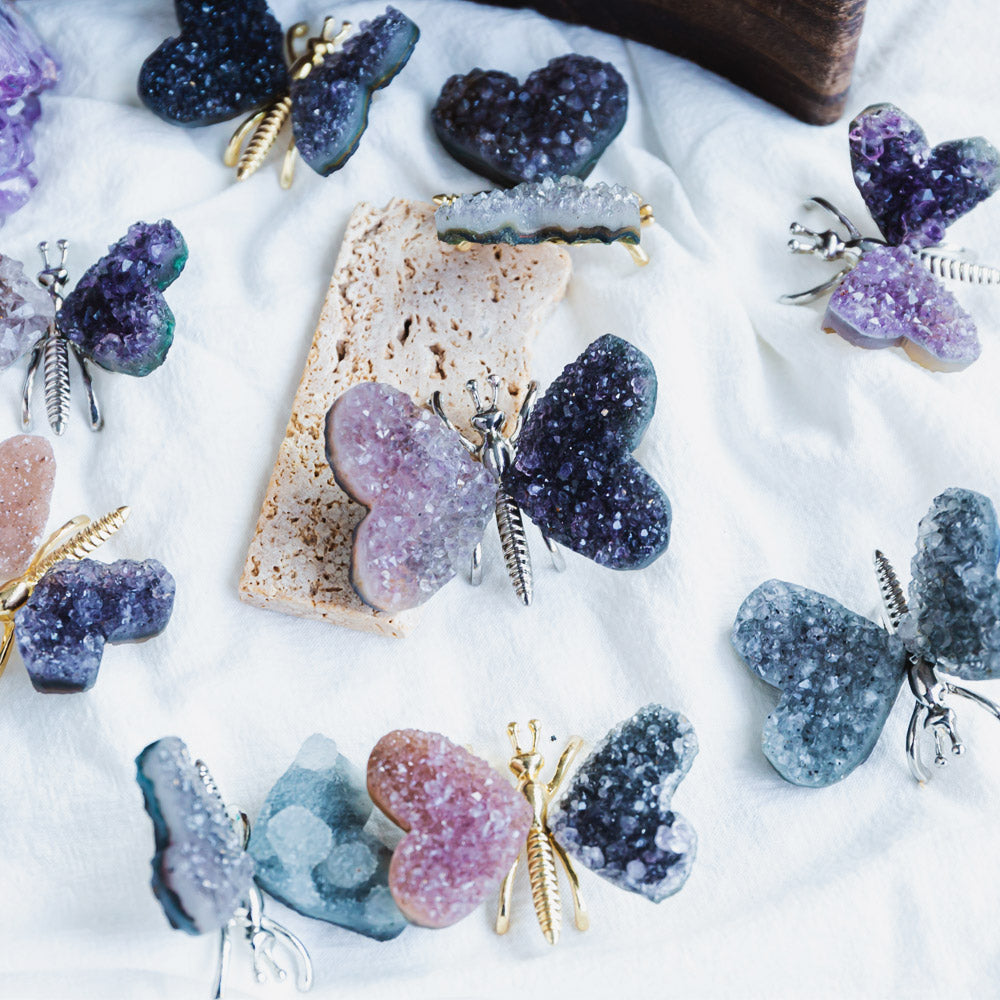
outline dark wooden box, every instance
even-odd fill
[[[494,4],[510,7],[531,7],[550,17],[586,25],[650,44],[692,60],[728,78],[809,123],[826,124],[836,121],[843,112],[862,26],[867,0],[528,0],[488,0]]]

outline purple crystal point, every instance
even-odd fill
[[[906,247],[880,247],[866,251],[858,263],[844,278],[831,296],[824,320],[824,328],[839,334],[855,346],[877,348],[901,345],[913,360],[934,371],[961,371],[979,357],[981,349],[974,323],[952,294],[922,265],[917,254]]]
[[[13,258],[0,254],[0,370],[4,370],[26,353],[46,334],[56,316],[52,298],[47,291],[25,275],[23,265]]]
[[[628,90],[625,80],[612,64],[573,53],[556,58],[530,75],[523,85],[507,73],[474,69],[469,74],[452,76],[445,84],[431,114],[435,130],[444,148],[463,165],[504,186],[572,174],[584,179],[626,122]]]
[[[344,392],[331,407],[326,420],[326,454],[337,481],[350,497],[370,510],[355,532],[351,580],[363,601],[382,611],[394,612],[421,605],[465,566],[484,531],[495,502],[497,485],[492,475],[467,453],[458,435],[428,410],[419,407],[404,392],[380,383],[363,383]]]
[[[67,298],[58,316],[59,329],[97,364],[108,370],[143,377],[162,364],[172,343],[175,319],[161,292],[180,274],[187,259],[187,247],[181,234],[170,221],[162,220],[156,224],[136,223],[121,240],[109,248],[109,253],[87,271]]]
[[[80,692],[92,687],[97,677],[105,644],[138,641],[157,635],[167,626],[174,604],[175,582],[165,568],[156,560],[143,561],[121,560],[110,565],[87,559],[78,562],[64,561],[45,574],[26,603],[16,612],[15,631],[18,647],[35,689],[47,693]]]
[[[894,245],[906,244],[917,248],[941,243],[949,225],[1000,188],[1000,152],[983,137],[954,140],[931,147],[922,128],[909,116],[892,104],[876,104],[865,109],[851,123],[849,134],[851,158],[855,181],[873,217],[887,241]]]

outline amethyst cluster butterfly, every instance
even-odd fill
[[[173,340],[175,319],[162,294],[183,270],[188,254],[184,238],[171,222],[164,220],[154,224],[138,223],[83,275],[72,292],[63,294],[69,278],[66,263],[68,241],[59,240],[60,259],[51,260],[46,242],[39,245],[44,265],[37,278],[41,289],[26,277],[22,263],[0,254],[0,371],[10,367],[20,356],[31,355],[22,396],[22,424],[27,430],[31,423],[31,397],[35,373],[44,370],[46,410],[51,427],[58,436],[64,432],[69,416],[70,380],[70,356],[76,357],[88,396],[91,427],[97,431],[104,425],[87,362],[108,370],[142,378],[163,364]]]
[[[865,109],[851,122],[849,136],[853,178],[884,239],[865,238],[853,223],[825,199],[814,197],[810,201],[833,214],[847,230],[847,238],[833,231],[817,233],[793,222],[789,249],[847,263],[834,277],[805,292],[783,297],[784,302],[807,303],[833,290],[822,326],[857,346],[873,349],[900,345],[915,362],[935,371],[961,371],[978,358],[982,351],[973,319],[938,278],[982,284],[1000,284],[1000,270],[973,263],[940,246],[950,225],[1000,188],[1000,152],[982,137],[948,141],[932,148],[919,124],[892,104],[876,104]]]
[[[1000,580],[996,577],[1000,550],[1000,526],[991,500],[968,489],[950,488],[936,498],[919,525],[916,556],[912,560],[908,603],[890,563],[880,551],[875,553],[875,568],[883,600],[885,628],[845,608],[832,598],[791,583],[770,579],[747,596],[736,617],[731,641],[751,670],[782,693],[763,730],[763,751],[781,776],[798,786],[823,787],[846,777],[869,757],[877,742],[905,680],[915,699],[907,736],[907,752],[912,772],[922,783],[930,776],[919,755],[922,731],[933,736],[936,764],[945,764],[947,755],[964,752],[951,703],[955,697],[970,700],[1000,720],[1000,706],[951,679],[978,681],[1000,678]]]
[[[509,437],[503,433],[508,416],[497,407],[498,380],[491,378],[492,398],[484,403],[474,382],[468,385],[477,409],[471,423],[481,439],[476,443],[460,435],[447,417],[436,394],[427,410],[397,389],[380,383],[365,383],[348,390],[333,403],[326,420],[326,454],[340,487],[369,511],[355,531],[351,582],[362,600],[380,611],[397,612],[423,603],[452,578],[471,554],[474,583],[480,566],[479,543],[491,514],[496,516],[507,570],[517,595],[525,605],[532,601],[532,575],[521,511],[541,530],[555,556],[555,542],[612,569],[629,570],[646,567],[668,547],[672,511],[665,492],[632,456],[653,416],[657,380],[649,358],[628,342],[608,334],[592,343],[555,381],[539,400],[532,385]]]
[[[419,38],[419,29],[408,17],[392,7],[351,35],[348,23],[339,28],[334,18],[327,18],[319,35],[307,39],[302,53],[296,53],[296,42],[309,34],[308,23],[296,23],[283,38],[279,23],[264,0],[174,0],[181,34],[165,41],[143,62],[138,87],[141,100],[158,116],[169,123],[188,127],[214,124],[253,111],[234,133],[224,157],[226,164],[237,168],[237,179],[244,180],[258,169],[287,121],[291,121],[292,138],[281,174],[282,187],[290,186],[298,156],[323,177],[342,167],[355,151],[366,126],[373,92],[386,86],[406,64]]]

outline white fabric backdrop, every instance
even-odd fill
[[[33,200],[2,232],[2,250],[34,265],[36,240],[69,236],[75,277],[136,219],[173,218],[190,242],[190,264],[168,295],[179,322],[169,363],[145,381],[97,374],[109,425],[100,436],[86,428],[78,392],[69,433],[54,443],[59,467],[52,521],[129,502],[135,513],[106,558],[159,556],[179,580],[174,622],[159,640],[108,651],[97,688],[85,697],[37,696],[16,656],[2,682],[0,888],[5,910],[0,986],[3,998],[195,998],[207,995],[216,944],[170,931],[148,888],[151,829],[133,779],[135,753],[153,738],[176,733],[209,762],[226,796],[253,814],[309,733],[327,733],[360,765],[378,736],[401,725],[437,729],[505,766],[507,721],[539,716],[550,732],[595,738],[650,699],[684,710],[695,724],[703,749],[674,801],[700,832],[699,857],[686,889],[656,908],[584,872],[594,926],[549,950],[536,930],[522,880],[510,937],[495,938],[487,906],[447,932],[412,931],[385,945],[271,907],[305,938],[317,965],[316,997],[500,998],[522,989],[557,996],[882,997],[937,993],[956,998],[996,995],[1000,726],[965,712],[970,755],[922,790],[907,775],[901,742],[909,705],[902,698],[871,761],[840,786],[811,792],[781,782],[759,751],[759,729],[774,699],[731,652],[727,635],[739,601],[772,574],[823,590],[863,613],[877,607],[869,553],[880,544],[906,569],[918,519],[941,488],[961,484],[1000,499],[995,447],[1000,405],[1000,299],[988,291],[962,293],[980,321],[985,354],[965,375],[930,375],[895,352],[866,353],[818,332],[819,311],[778,306],[776,296],[819,281],[823,266],[784,254],[785,228],[806,195],[823,194],[864,220],[848,167],[845,124],[813,129],[677,57],[532,15],[439,0],[405,0],[424,33],[409,67],[378,100],[361,149],[344,171],[325,181],[302,169],[291,193],[279,191],[274,164],[238,187],[219,161],[229,127],[185,131],[164,125],[137,103],[134,80],[143,57],[176,26],[169,0],[36,0],[30,8],[65,65],[36,133],[40,183]],[[482,182],[444,155],[432,135],[427,112],[445,76],[482,64],[522,75],[570,49],[613,60],[630,82],[629,121],[593,176],[632,185],[654,204],[659,226],[645,237],[654,263],[639,271],[619,249],[580,248],[569,295],[537,344],[537,373],[544,383],[600,333],[626,334],[655,359],[661,404],[640,454],[675,503],[675,534],[668,554],[643,574],[611,574],[574,557],[564,578],[542,570],[531,610],[512,600],[493,550],[481,592],[456,581],[431,603],[418,634],[399,643],[248,608],[235,597],[239,573],[348,213],[355,201],[476,189]],[[882,0],[870,8],[849,109],[891,99],[916,115],[936,140],[974,133],[1000,139],[995,6],[987,0],[952,0],[944,9],[915,0]],[[956,237],[1000,262],[1000,200],[956,226]],[[235,952],[230,996],[294,996],[291,987],[254,988],[245,950]],[[19,371],[2,376],[0,436],[16,433]],[[328,12],[322,0],[273,0],[282,23]],[[368,1],[336,9],[354,21],[381,9]]]

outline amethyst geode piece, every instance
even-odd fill
[[[144,805],[154,825],[155,853],[152,862],[152,889],[171,925],[192,935],[221,930],[248,899],[253,883],[254,867],[218,793],[207,786],[182,739],[168,736],[147,746],[136,758],[137,780],[144,797]]]
[[[640,442],[655,410],[657,383],[651,360],[631,343],[609,334],[595,340],[577,360],[566,367],[535,406],[522,429],[514,462],[504,478],[504,486],[530,519],[551,539],[610,568],[624,570],[643,568],[662,554],[669,542],[671,507],[665,492],[631,454]]]
[[[465,566],[484,531],[495,501],[498,486],[490,473],[467,453],[459,437],[427,409],[418,407],[406,393],[381,383],[363,383],[344,392],[329,410],[326,422],[326,455],[338,483],[352,499],[368,507],[368,513],[355,530],[351,580],[360,598],[380,611],[395,612],[423,603]]]
[[[823,327],[837,333],[854,345],[866,348],[902,346],[912,359],[933,371],[961,371],[979,357],[981,348],[974,322],[947,288],[924,267],[916,253],[905,246],[896,247],[878,246],[865,252],[836,288],[829,301]]]
[[[49,293],[25,274],[23,264],[11,257],[0,254],[0,370],[5,370],[26,353],[45,335],[55,320],[55,310],[53,300]]]
[[[181,126],[201,126],[223,121],[253,109],[281,94],[287,88],[287,73],[281,27],[265,0],[174,0],[181,35],[165,40],[143,63],[138,80],[139,95],[144,104],[164,121]]]
[[[1000,187],[1000,152],[983,137],[954,140],[931,147],[922,128],[908,115],[892,104],[876,104],[865,109],[852,121],[849,133],[851,158],[855,181],[873,217],[887,241],[892,245],[906,244],[915,248],[938,244],[943,240],[948,226]]]
[[[66,299],[58,317],[59,328],[85,355],[107,370],[135,376],[146,376],[162,364],[172,343],[175,319],[161,292],[181,273],[189,252],[182,235],[170,221],[162,220],[153,224],[139,222],[130,227],[126,235],[109,248],[109,252],[86,272]]]
[[[347,39],[341,49],[328,56],[305,77],[294,79],[291,84],[292,124],[297,149],[305,162],[324,177],[342,167],[354,152],[367,125],[369,109],[373,92],[388,85],[407,63],[419,37],[418,26],[398,10],[388,6],[385,13],[368,24],[362,23],[358,32]]]
[[[45,693],[64,693],[86,691],[95,683],[106,643],[115,644],[146,639],[162,632],[169,620],[173,606],[176,582],[158,560],[135,561],[122,559],[110,565],[87,559],[59,563],[40,580],[26,603],[15,614],[15,632],[18,648],[35,689]]]
[[[522,85],[508,73],[475,69],[468,74],[452,76],[445,84],[431,113],[437,136],[446,150],[464,166],[504,186],[571,174],[585,179],[607,146],[622,129],[627,115],[628,89],[625,80],[613,65],[588,56],[569,54],[554,59],[531,74]]]

